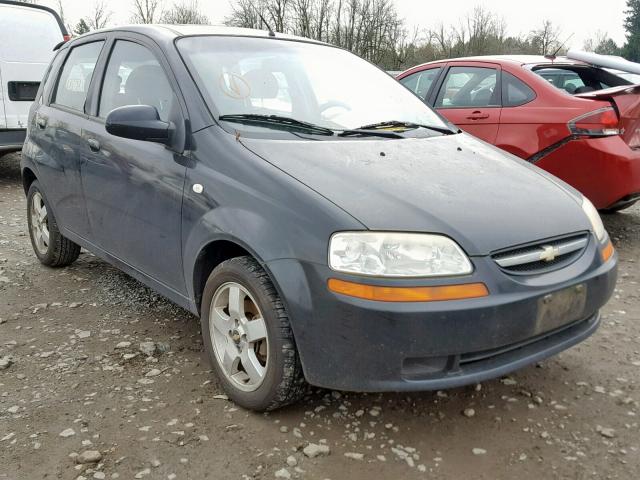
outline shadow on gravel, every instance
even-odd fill
[[[0,182],[15,183],[21,182],[20,167],[20,154],[14,153],[9,154],[0,155]]]

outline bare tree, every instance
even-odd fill
[[[231,15],[224,19],[224,23],[229,26],[258,29],[265,28],[259,15],[265,2],[260,0],[256,1],[248,0],[238,0],[232,6],[232,11]]]
[[[562,45],[560,41],[560,29],[553,24],[550,20],[545,20],[543,23],[541,28],[532,32],[531,43],[539,55],[549,55],[555,53]]]
[[[134,11],[131,19],[132,23],[150,24],[155,23],[155,21],[162,8],[162,4],[161,0],[134,0]]]
[[[173,24],[205,24],[209,23],[208,17],[200,12],[199,4],[197,0],[183,0],[182,2],[173,4],[171,8],[163,13],[160,19],[160,23]]]
[[[261,14],[275,31],[298,35],[330,43],[344,48],[388,69],[399,69],[432,60],[470,55],[553,53],[561,44],[559,40],[560,30],[548,20],[541,27],[526,35],[508,36],[506,23],[504,19],[483,7],[477,7],[462,17],[456,25],[441,25],[422,34],[416,29],[408,31],[405,20],[398,15],[394,0],[233,0],[232,5],[232,14],[224,20],[227,25],[264,29]]]
[[[113,14],[114,13],[106,8],[104,0],[95,0],[93,6],[93,10],[91,15],[85,18],[85,21],[88,27],[92,30],[96,30],[100,29],[105,28]]]

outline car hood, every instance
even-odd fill
[[[500,249],[591,228],[577,197],[562,186],[559,180],[524,162],[466,134],[459,134],[421,139],[383,140],[365,139],[318,141],[241,138],[245,147],[317,192],[347,212],[371,230],[442,233],[455,239],[469,255],[485,255]]]

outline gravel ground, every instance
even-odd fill
[[[72,267],[55,271],[37,263],[26,233],[25,206],[16,155],[0,158],[0,479],[132,479],[257,479],[289,478],[349,480],[375,479],[634,479],[639,477],[640,336],[640,207],[604,218],[620,256],[620,280],[614,297],[604,310],[602,328],[590,340],[548,361],[476,387],[417,394],[349,394],[315,389],[297,406],[262,416],[236,408],[223,394],[203,355],[197,319],[86,252]]]

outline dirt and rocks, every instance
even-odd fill
[[[26,231],[25,204],[15,155],[0,158],[0,479],[318,479],[635,479],[640,477],[640,207],[604,218],[620,256],[620,278],[613,300],[604,308],[602,328],[590,340],[546,362],[481,385],[447,391],[416,394],[350,394],[315,389],[298,406],[263,415],[246,412],[227,400],[210,370],[203,352],[197,319],[90,254],[84,253],[72,267],[59,270],[44,268],[34,258]]]

